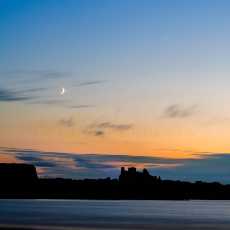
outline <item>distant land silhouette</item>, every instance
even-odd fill
[[[118,199],[159,200],[181,200],[196,199],[225,200],[230,199],[230,185],[224,185],[217,182],[209,183],[198,181],[194,183],[182,181],[163,180],[158,176],[151,176],[146,169],[139,173],[134,167],[126,169],[122,166],[120,175],[118,179],[112,179],[108,178],[102,179],[90,179],[78,180],[58,178],[54,179],[48,178],[39,178],[37,175],[35,166],[26,164],[10,164],[0,163],[0,198],[32,198],[55,199]]]

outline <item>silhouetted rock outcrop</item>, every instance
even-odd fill
[[[112,179],[108,178],[102,179],[91,179],[77,180],[57,178],[58,179],[47,179],[37,178],[35,166],[22,164],[0,164],[0,198],[34,198],[65,199],[151,199],[168,199],[172,200],[193,199],[230,199],[230,185],[223,185],[217,182],[207,183],[200,181],[194,183],[181,181],[161,180],[161,178],[156,176],[151,176],[145,168],[142,172],[138,172],[135,168],[130,168],[126,171],[125,168],[121,168],[121,173],[118,179]]]
[[[36,174],[36,169],[33,165],[25,164],[16,164],[0,163],[0,181],[7,181],[9,180],[13,182],[14,181],[24,181],[28,182],[33,181],[38,179],[37,172]]]
[[[0,198],[25,198],[30,197],[35,193],[38,181],[38,177],[36,172],[36,168],[32,165],[26,164],[10,164],[0,163]]]

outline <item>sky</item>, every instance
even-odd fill
[[[229,87],[230,61],[229,1],[205,0],[184,1],[180,0],[171,1],[131,0],[45,0],[0,0],[0,162],[17,162],[32,163],[36,165],[41,176],[54,176],[80,178],[91,177],[116,176],[121,166],[134,166],[140,169],[146,167],[154,174],[158,174],[166,178],[194,180],[217,180],[230,183],[230,171],[226,162],[230,161],[229,131],[230,127]]]

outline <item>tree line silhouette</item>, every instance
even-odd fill
[[[39,178],[37,175],[35,166],[26,164],[0,164],[0,198],[36,198],[59,199],[116,199],[165,200],[177,200],[200,199],[213,199],[217,200],[230,199],[230,185],[226,185],[216,182],[210,183],[199,181],[195,182],[191,182],[167,180],[163,180],[158,176],[151,176],[146,169],[139,173],[134,167],[126,169],[122,166],[120,175],[118,179],[104,178],[106,179],[90,179],[78,180],[58,178],[54,179],[48,178]]]

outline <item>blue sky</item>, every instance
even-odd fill
[[[229,151],[230,110],[228,105],[230,98],[229,89],[230,77],[229,56],[230,22],[229,9],[230,5],[229,1],[216,1],[212,0],[192,1],[108,0],[83,1],[63,0],[32,0],[0,0],[0,126],[2,130],[0,137],[0,146],[21,149],[31,149],[35,151],[97,154],[161,157],[181,159],[196,158],[192,153],[201,153],[210,152],[214,154],[225,153],[227,158]],[[1,161],[13,159],[4,155]],[[67,91],[61,96],[62,87]],[[211,170],[213,165],[209,163]]]

